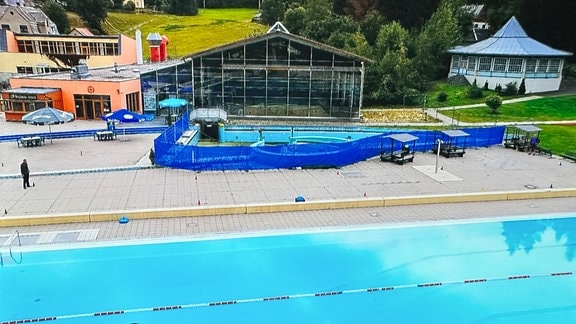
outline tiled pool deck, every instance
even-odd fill
[[[436,156],[431,153],[417,153],[414,163],[399,165],[381,162],[376,158],[339,169],[208,172],[195,173],[190,171],[151,167],[147,155],[156,134],[126,136],[120,140],[105,142],[95,141],[91,138],[58,139],[35,148],[20,148],[13,142],[0,144],[0,236],[11,236],[17,231],[24,236],[33,234],[58,232],[87,230],[98,234],[76,237],[71,241],[114,240],[179,236],[207,236],[216,234],[388,223],[574,212],[576,208],[575,164],[557,157],[534,156],[500,147],[469,149],[463,158],[439,158],[436,171]],[[0,134],[46,132],[42,127],[6,122],[0,118]],[[24,190],[19,175],[19,164],[23,158],[28,159],[35,187]],[[104,122],[77,121],[69,124],[53,126],[53,131],[76,129],[103,129]],[[339,208],[327,210],[306,210],[320,205]],[[300,194],[307,199],[305,203],[295,203],[294,198]],[[125,214],[131,221],[121,225],[117,219]],[[64,224],[48,224],[62,219],[74,221]],[[136,219],[161,214],[163,218]],[[227,210],[243,213],[225,216]],[[371,206],[360,208],[340,208],[347,206]],[[440,203],[444,201],[469,201],[454,203]]]

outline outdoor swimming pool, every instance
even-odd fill
[[[576,276],[574,272],[576,252],[576,219],[574,215],[543,215],[525,218],[391,225],[370,228],[326,229],[295,233],[270,233],[207,239],[112,243],[115,246],[72,246],[62,249],[56,245],[24,248],[19,265],[4,254],[4,263],[0,271],[0,323],[39,319],[68,323],[477,323],[569,323],[576,317]]]

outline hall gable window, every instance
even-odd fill
[[[509,62],[508,71],[509,72],[518,73],[522,72],[522,67],[523,59],[519,58],[510,58]]]
[[[20,28],[20,32],[23,33],[29,33],[28,28],[29,27],[25,25],[21,25],[19,26]]]
[[[492,63],[492,58],[488,57],[482,57],[480,58],[479,59],[479,66],[478,70],[481,71],[491,71]]]
[[[506,70],[507,59],[505,58],[495,58],[494,61],[494,71],[503,72]]]

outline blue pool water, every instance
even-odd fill
[[[0,271],[0,323],[28,319],[44,319],[65,323],[571,323],[576,316],[576,220],[573,216],[557,215],[513,220],[474,221],[329,230],[295,233],[278,233],[209,239],[117,243],[113,246],[73,247],[62,249],[29,248],[22,252],[22,263],[8,262],[4,251],[4,264]]]

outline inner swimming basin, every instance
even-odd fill
[[[87,245],[12,247],[12,257],[2,248],[3,265],[0,269],[0,323],[47,320],[68,323],[365,323],[528,323],[569,323],[576,315],[576,281],[573,272],[576,253],[576,215],[539,215],[523,217],[396,225],[369,227],[317,229],[303,232],[272,232],[201,239],[181,238],[148,241],[109,242]]]

